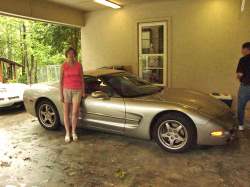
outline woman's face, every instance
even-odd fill
[[[67,56],[68,57],[66,58],[73,59],[75,58],[75,54],[73,50],[69,50],[71,51],[68,51]]]

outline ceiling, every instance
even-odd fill
[[[107,8],[102,5],[95,3],[94,0],[46,0],[48,1],[64,5],[74,8],[76,8],[85,11],[92,11],[101,9],[105,8]],[[153,1],[151,0],[112,0],[112,2],[114,2],[120,5],[126,6],[127,5],[135,3],[143,3]]]

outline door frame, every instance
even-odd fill
[[[166,78],[166,85],[162,86],[165,87],[171,88],[172,86],[172,45],[172,24],[171,17],[164,17],[162,18],[153,18],[137,20],[136,23],[136,36],[137,44],[136,48],[137,58],[137,72],[138,76],[140,74],[139,59],[140,55],[139,52],[140,48],[139,39],[140,39],[139,32],[139,24],[143,24],[159,22],[165,22],[166,24],[166,43],[165,41],[166,47],[166,60],[167,64],[165,65],[166,69],[165,68]]]

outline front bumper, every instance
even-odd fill
[[[236,139],[237,136],[238,126],[235,119],[234,118],[232,113],[225,113],[225,114],[215,119],[213,119],[209,120],[206,124],[202,125],[200,125],[197,129],[197,133],[198,137],[197,142],[198,145],[224,145],[229,143]],[[213,136],[212,133],[217,131],[222,132],[222,135],[218,136]]]
[[[234,127],[228,131],[226,131],[224,132],[224,136],[222,137],[215,137],[219,139],[217,145],[222,145],[227,144],[232,142],[236,139],[238,130],[237,126]]]
[[[24,103],[23,102],[23,100],[19,98],[15,99],[8,99],[0,100],[0,108],[4,108],[9,107],[20,104]]]

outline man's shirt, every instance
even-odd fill
[[[240,78],[240,82],[244,84],[245,85],[250,85],[250,54],[248,55],[247,55],[243,57],[240,59],[237,67],[237,71],[235,72],[239,73],[241,73],[244,75]]]

